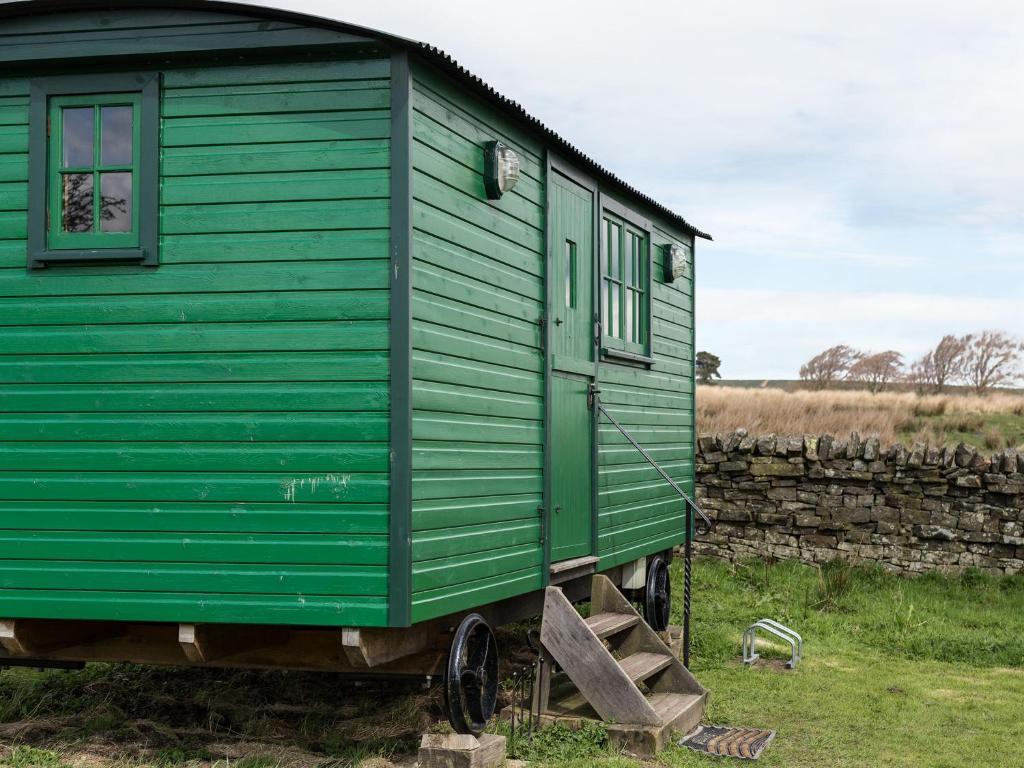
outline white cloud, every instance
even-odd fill
[[[716,243],[699,248],[698,306],[730,305],[728,315],[701,313],[698,333],[725,360],[742,366],[744,375],[792,375],[805,353],[842,338],[860,347],[897,347],[912,355],[958,323],[1020,330],[1024,308],[1024,154],[1024,102],[1019,89],[1024,77],[1024,4],[1004,0],[977,0],[968,6],[953,0],[781,0],[769,3],[729,0],[621,2],[525,0],[506,6],[462,0],[434,3],[381,0],[372,3],[325,0],[276,0],[264,3],[313,12],[435,43],[621,176],[716,236]],[[798,323],[790,320],[795,303],[802,306]],[[749,342],[752,322],[763,341]]]

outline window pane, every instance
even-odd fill
[[[133,110],[132,106],[111,106],[101,108],[101,145],[100,150],[101,164],[105,166],[116,165],[130,165],[132,161],[132,130]]]
[[[626,287],[625,292],[625,329],[624,338],[629,341],[634,341],[634,292]]]
[[[613,335],[609,320],[609,304],[608,299],[610,291],[610,285],[605,277],[603,288],[601,292],[602,309],[601,316],[605,325],[604,333],[608,335]]]
[[[568,239],[565,244],[565,306],[573,309],[576,305],[576,244]]]
[[[625,272],[624,281],[627,286],[635,285],[634,271],[636,256],[636,239],[633,233],[627,231],[627,251],[625,255]]]
[[[62,131],[63,167],[92,167],[94,158],[93,154],[94,110],[91,106],[86,108],[66,108],[62,110],[63,127]]]
[[[611,283],[609,300],[611,312],[609,332],[608,335],[617,338],[622,338],[620,319],[620,286],[616,283]]]
[[[609,232],[609,273],[612,278],[616,279],[620,279],[620,241],[621,229],[619,225],[615,224],[611,224]]]
[[[100,174],[100,190],[101,194],[100,229],[104,232],[126,232],[131,231],[132,217],[132,175],[129,171]]]
[[[87,232],[92,229],[93,221],[93,174],[64,174],[62,178],[63,205],[62,228],[64,232]]]

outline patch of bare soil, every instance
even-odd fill
[[[357,682],[328,674],[263,671],[226,671],[201,669],[90,665],[85,670],[72,672],[0,671],[0,762],[20,745],[59,753],[62,764],[84,768],[134,767],[142,764],[168,768],[203,768],[218,762],[240,768],[341,768],[358,765],[374,768],[413,765],[422,732],[448,729],[438,684],[429,688],[409,682]],[[525,640],[526,626],[498,631],[502,680],[532,660]],[[508,703],[508,694],[501,693],[499,707]]]

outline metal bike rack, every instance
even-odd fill
[[[803,644],[802,637],[795,631],[776,621],[769,619],[762,619],[749,626],[743,636],[742,643],[743,663],[748,664],[753,664],[761,657],[755,650],[756,634],[759,629],[783,640],[791,646],[791,659],[786,664],[787,668],[794,669],[802,658],[803,650]]]

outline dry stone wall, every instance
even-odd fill
[[[873,561],[897,572],[918,573],[933,569],[958,570],[973,567],[995,573],[1016,573],[1024,570],[1024,453],[1009,451],[986,456],[965,445],[940,448],[922,445],[882,447],[877,439],[862,440],[856,433],[844,441],[828,435],[786,438],[770,435],[755,437],[741,430],[729,435],[699,437],[696,469],[698,501],[717,525],[711,534],[697,539],[697,552],[727,559],[767,556],[818,563],[841,557],[857,561]]]

